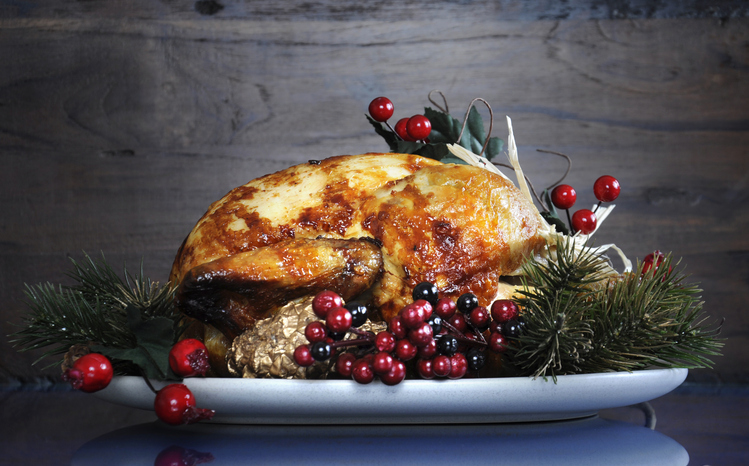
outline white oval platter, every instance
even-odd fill
[[[241,424],[406,424],[429,423],[494,423],[547,421],[578,418],[593,415],[602,409],[621,407],[648,401],[672,391],[686,379],[687,369],[658,369],[629,372],[616,372],[559,376],[556,381],[521,377],[448,380],[407,380],[396,386],[387,386],[377,381],[365,386],[349,380],[310,380],[211,378],[191,378],[184,381],[194,394],[198,407],[214,409],[217,413],[211,422]],[[97,397],[110,402],[153,411],[154,394],[140,376],[115,377],[106,389],[96,393]],[[157,389],[166,383],[155,383]]]

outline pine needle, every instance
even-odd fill
[[[524,327],[508,356],[520,373],[536,377],[555,377],[566,374],[637,370],[652,367],[676,367],[699,368],[713,366],[710,357],[719,355],[724,342],[719,339],[720,325],[708,325],[699,296],[701,292],[695,285],[685,284],[685,275],[673,270],[671,257],[667,257],[657,270],[642,274],[642,263],[638,268],[638,272],[614,276],[605,273],[608,259],[585,250],[576,253],[571,244],[561,239],[556,246],[557,260],[546,264],[531,260],[526,264],[522,295],[517,301],[523,311]]]
[[[81,264],[72,259],[73,271],[68,274],[76,283],[71,286],[55,286],[49,283],[25,287],[28,311],[24,319],[24,329],[10,335],[10,342],[21,351],[49,348],[34,364],[49,356],[64,354],[72,345],[79,344],[90,345],[94,344],[118,348],[130,348],[136,345],[136,338],[128,325],[126,308],[130,305],[137,306],[144,319],[166,317],[175,321],[175,326],[179,326],[173,305],[174,289],[170,284],[163,286],[144,277],[142,264],[138,275],[133,276],[124,268],[122,278],[109,266],[103,256],[100,261],[95,261],[85,254],[85,259]]]

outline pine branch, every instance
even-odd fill
[[[719,355],[723,342],[717,338],[721,326],[708,326],[699,296],[701,291],[694,285],[684,284],[684,274],[673,271],[670,256],[655,270],[643,275],[641,264],[638,273],[612,276],[605,273],[608,260],[584,248],[582,252],[573,250],[572,244],[560,241],[556,246],[557,259],[546,264],[533,260],[528,261],[519,304],[526,324],[509,355],[511,362],[522,374],[555,378],[564,374],[638,370],[650,367],[711,367],[710,356]]]
[[[26,287],[26,294],[29,311],[24,319],[24,328],[10,336],[11,343],[22,351],[49,348],[34,364],[49,356],[63,354],[74,344],[97,345],[115,348],[133,348],[137,343],[137,339],[128,323],[127,306],[133,306],[139,310],[144,319],[167,318],[174,322],[176,336],[182,331],[173,304],[174,289],[168,284],[162,287],[144,277],[142,266],[139,275],[133,276],[124,269],[124,279],[116,274],[103,257],[100,261],[94,261],[86,254],[84,262],[80,264],[71,259],[73,270],[69,275],[76,283],[68,287],[60,286],[56,287],[49,283]]]

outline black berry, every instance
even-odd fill
[[[438,335],[442,329],[442,318],[436,314],[432,314],[428,320],[427,319],[427,323],[431,326],[433,331],[433,335]]]
[[[352,316],[352,326],[358,328],[366,322],[367,318],[368,310],[366,306],[360,303],[356,302],[350,302],[345,305],[344,308],[348,309]]]
[[[470,293],[465,293],[458,298],[457,303],[457,309],[464,314],[468,314],[475,308],[478,306],[478,298],[474,294]]]
[[[486,363],[486,357],[485,352],[480,350],[476,348],[471,348],[473,349],[469,350],[466,356],[468,366],[469,370],[478,371],[483,368]]]
[[[502,333],[505,337],[510,338],[516,338],[520,335],[521,331],[521,325],[516,319],[512,319],[502,324]]]
[[[335,341],[339,341],[343,340],[347,333],[348,332],[336,332],[329,330],[328,331],[326,336]]]
[[[422,282],[417,285],[414,289],[412,293],[413,300],[417,301],[421,299],[428,301],[432,306],[436,306],[439,299],[439,291],[437,287],[433,284],[429,282]]]
[[[326,342],[319,342],[314,344],[310,348],[310,352],[313,358],[317,361],[323,361],[328,359],[331,355],[332,350],[330,345]]]
[[[440,354],[447,356],[453,356],[458,350],[458,339],[451,335],[443,335],[437,343],[437,347]]]

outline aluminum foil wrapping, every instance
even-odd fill
[[[312,297],[290,302],[271,317],[258,321],[255,327],[235,338],[227,354],[227,368],[233,376],[248,378],[298,378],[302,379],[325,378],[330,374],[334,365],[334,360],[318,362],[306,368],[298,366],[293,359],[294,350],[300,345],[309,344],[303,332],[311,321],[319,320],[312,310]],[[378,332],[386,329],[386,324],[367,321],[361,328],[362,330]]]

